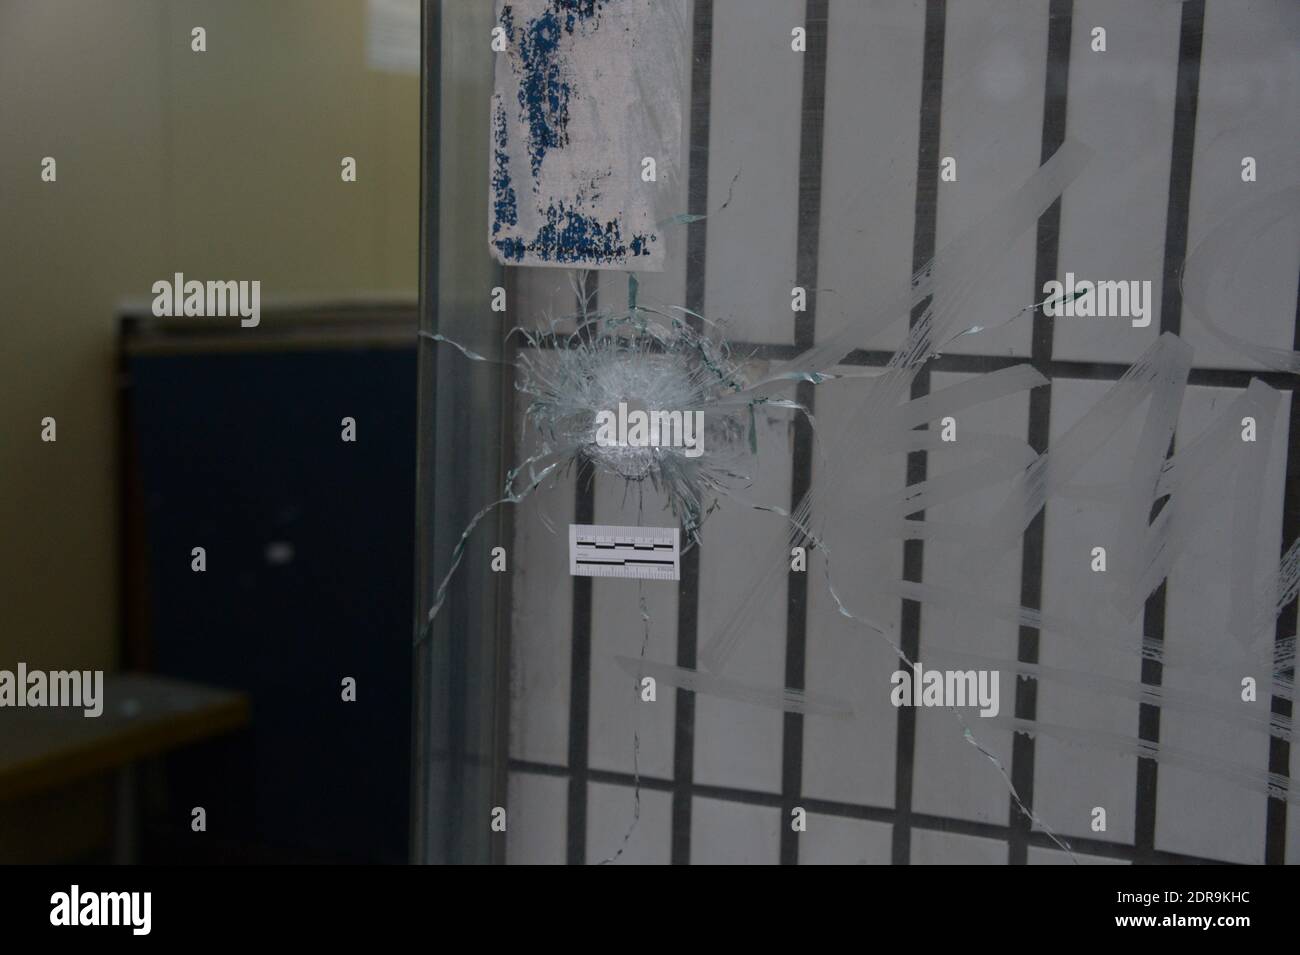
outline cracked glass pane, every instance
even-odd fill
[[[423,609],[422,641],[459,586],[458,567],[483,515],[510,508],[510,592],[499,668],[510,676],[492,717],[506,728],[495,791],[548,831],[521,824],[488,850],[507,862],[1280,862],[1299,851],[1289,771],[1298,557],[1295,433],[1297,216],[1295,13],[1264,4],[1235,19],[1223,4],[1167,4],[1141,14],[1114,4],[739,2],[676,4],[640,53],[619,57],[599,38],[607,5],[586,4],[570,23],[545,4],[500,4],[493,123],[520,125],[517,140],[495,135],[491,189],[562,196],[607,176],[609,228],[649,204],[664,255],[652,264],[587,243],[589,218],[571,218],[573,246],[539,243],[501,272],[510,301],[494,326],[499,352],[427,326],[424,345],[511,390],[503,484],[473,489],[473,520],[443,534],[451,553]],[[650,153],[661,140],[672,175],[656,183],[590,144]],[[642,571],[654,528],[681,532],[672,581]],[[570,527],[586,533],[600,571],[573,571]],[[619,70],[610,91],[584,82],[606,59]],[[665,116],[682,124],[658,141]],[[1262,182],[1259,153],[1276,172]]]

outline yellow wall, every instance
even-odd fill
[[[116,423],[114,393],[115,310],[121,301],[149,302],[151,284],[180,270],[195,278],[261,279],[264,305],[279,297],[414,293],[417,286],[419,124],[418,78],[367,69],[363,0],[0,0],[0,667],[113,668],[118,652]],[[108,786],[90,781],[82,788],[0,806],[0,862],[46,860],[84,851],[103,840],[111,813]],[[358,182],[341,182],[340,159],[347,154],[358,159]],[[57,418],[57,443],[40,442],[40,420]],[[41,159],[57,159],[57,183],[40,181]],[[207,29],[207,52],[190,51],[192,27]]]
[[[118,646],[114,376],[115,307],[123,300],[148,302],[152,282],[180,271],[197,278],[261,279],[264,304],[277,297],[415,292],[418,236],[418,83],[415,76],[375,72],[365,65],[365,3],[358,0],[0,0],[0,529],[0,668],[23,660],[35,667],[112,667]],[[58,443],[41,443],[38,424],[45,415],[57,418]],[[357,157],[358,182],[345,185],[339,175],[342,155]],[[57,159],[57,183],[39,180],[43,156]],[[207,52],[190,51],[192,27],[207,29]]]

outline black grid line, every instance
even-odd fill
[[[1010,828],[1002,825],[954,817],[910,811],[906,814],[909,828],[981,838],[1006,842],[1012,837]],[[895,808],[810,797],[801,797],[801,805],[810,813],[879,823],[896,826],[902,814]],[[692,798],[704,798],[768,808],[784,809],[786,799],[782,793],[692,782],[687,788]],[[638,778],[629,773],[611,770],[591,769],[586,774],[589,782],[634,789],[638,782],[642,790],[675,794],[682,789],[679,780],[643,775]],[[1070,844],[1076,855],[1130,861],[1136,860],[1141,850],[1129,844],[1084,837],[1071,837]],[[509,765],[510,772],[566,779],[570,774],[566,766],[511,758]],[[1223,865],[1222,861],[1200,856],[1155,850],[1150,859],[1165,864]],[[1031,847],[1059,851],[1059,847],[1043,832],[1031,831],[1028,840]]]
[[[1181,272],[1186,253],[1204,15],[1204,0],[1189,0],[1182,8],[1181,17],[1174,121],[1167,211],[1160,321],[1160,331],[1179,334],[1181,327]],[[1136,775],[1135,812],[1135,844],[1143,851],[1142,862],[1155,846],[1158,765],[1155,759],[1138,759]],[[1148,598],[1144,610],[1143,632],[1148,639],[1162,643],[1165,637],[1165,615],[1168,581],[1164,581]],[[1155,743],[1159,741],[1160,707],[1147,703],[1140,703],[1138,737]],[[1141,665],[1141,683],[1158,687],[1162,680],[1162,666],[1158,661],[1144,658]],[[1152,508],[1152,519],[1157,512],[1157,505]]]
[[[828,0],[807,0],[804,21],[806,40],[802,88],[796,266],[796,284],[806,290],[805,312],[795,314],[794,335],[796,349],[812,348],[815,338],[820,224],[827,43],[829,24]],[[783,722],[782,791],[785,797],[779,854],[782,864],[798,863],[798,835],[791,823],[793,809],[801,804],[804,724],[802,714],[785,712]],[[791,568],[787,578],[787,604],[785,686],[800,690],[804,688],[807,645],[807,616],[808,572]],[[792,444],[791,514],[795,512],[812,485],[813,431],[807,416],[799,415],[794,418]],[[796,388],[796,398],[812,416],[815,412],[814,385],[802,381]],[[810,542],[801,538],[800,545],[808,547]]]
[[[692,27],[692,55],[687,213],[700,217],[688,225],[685,295],[686,307],[698,315],[704,312],[707,223],[711,93],[713,0],[695,0]],[[673,798],[671,860],[674,865],[690,863],[694,757],[695,695],[679,688],[675,691],[674,768],[676,787]],[[678,606],[676,664],[681,667],[694,668],[697,662],[700,545],[695,545],[681,555]],[[696,331],[702,331],[702,323],[692,315],[687,320]]]
[[[935,372],[962,374],[982,374],[1029,363],[1052,379],[1117,381],[1131,366],[1123,363],[1057,359],[1041,362],[1031,356],[999,355],[984,355],[972,353],[945,353],[928,359],[927,366]],[[1255,379],[1276,390],[1291,391],[1300,388],[1300,377],[1293,373],[1255,369],[1240,369],[1203,365],[1189,370],[1188,384],[1192,386],[1235,389],[1244,389]],[[728,340],[728,345],[738,357],[760,360],[786,360],[801,353],[794,344],[738,340]],[[855,349],[838,362],[843,366],[868,367],[885,367],[894,356],[893,352],[875,349]],[[537,343],[521,342],[520,347],[544,349],[566,347],[562,341],[542,341]]]
[[[679,688],[675,693],[675,712],[673,768],[675,787],[673,793],[671,843],[671,862],[678,865],[689,864],[691,851],[692,798],[694,779],[695,694]],[[681,667],[694,667],[696,663],[698,626],[699,566],[700,547],[692,547],[681,555],[677,629],[676,664]]]
[[[917,161],[917,177],[914,219],[912,270],[914,274],[933,258],[936,246],[940,132],[946,24],[946,0],[926,0]],[[910,864],[910,826],[917,712],[909,706],[897,709],[895,764],[895,805],[898,811],[892,834],[892,859],[895,864]],[[908,659],[916,660],[919,656],[921,623],[921,603],[903,597],[900,615],[900,648]],[[921,583],[924,551],[922,540],[903,541],[903,580]],[[907,454],[906,482],[908,486],[926,481],[928,457],[924,450]],[[911,399],[928,395],[931,371],[929,367],[919,370],[911,385]],[[917,322],[931,300],[925,300],[914,307],[909,324]],[[909,516],[909,520],[925,520],[923,511]],[[908,669],[906,659],[898,660],[899,669]]]
[[[1073,0],[1053,0],[1049,10],[1043,113],[1039,165],[1048,161],[1062,145],[1066,138]],[[1048,379],[1048,384],[1032,389],[1029,396],[1027,442],[1038,455],[1046,452],[1050,439],[1051,379],[1045,370],[1053,353],[1054,319],[1037,309],[1033,316],[1031,361]],[[1041,611],[1042,598],[1046,512],[1046,503],[1025,529],[1022,539],[1020,604]],[[1033,296],[1058,274],[1061,202],[1059,196],[1038,220]],[[1032,810],[1034,793],[1035,741],[1026,734],[1013,732],[1010,776],[1014,787],[1024,805]],[[1011,836],[1008,848],[1008,864],[1027,864],[1031,821],[1008,795]],[[1038,684],[1035,678],[1022,676],[1015,680],[1014,714],[1018,719],[1036,719]],[[1036,664],[1039,658],[1039,630],[1023,625],[1018,628],[1017,661]]]
[[[569,785],[567,809],[567,860],[569,864],[581,865],[586,863],[587,778],[588,765],[591,674],[591,649],[594,577],[575,575],[572,580],[572,619],[568,759],[572,774]],[[594,466],[590,459],[583,456],[575,472],[574,524],[594,525]],[[595,290],[588,296],[585,278],[578,297],[578,315],[585,315],[595,303]]]
[[[1007,826],[914,811],[911,804],[916,715],[906,708],[899,709],[895,804],[883,807],[802,796],[802,717],[784,713],[781,791],[776,793],[697,783],[693,778],[695,694],[676,690],[673,778],[640,776],[642,788],[672,794],[671,860],[679,865],[691,861],[691,800],[708,798],[782,810],[780,861],[797,862],[799,841],[788,824],[795,803],[809,812],[882,823],[892,826],[891,858],[897,863],[909,863],[911,829],[967,835],[1006,842],[1009,862],[1025,864],[1030,848],[1058,849],[1048,834],[1032,829],[1013,804]],[[800,187],[796,282],[808,290],[808,311],[796,316],[794,344],[731,341],[735,354],[778,360],[800,354],[815,338],[815,306],[828,17],[826,0],[806,0],[807,53],[801,118]],[[1181,305],[1178,282],[1186,249],[1204,1],[1191,0],[1182,11],[1160,331],[1180,331]],[[1052,319],[1035,312],[1031,356],[949,354],[930,359],[913,389],[913,398],[926,393],[931,371],[980,374],[1029,362],[1050,381],[1030,392],[1029,443],[1040,455],[1048,449],[1051,383],[1057,380],[1118,381],[1129,364],[1054,359]],[[927,0],[913,265],[919,267],[934,254],[938,182],[937,169],[946,0]],[[711,0],[697,0],[694,8],[688,212],[706,214],[713,8]],[[1132,845],[1072,835],[1069,843],[1076,854],[1140,863],[1221,865],[1223,860],[1155,849],[1155,761],[1139,759],[1135,837]],[[1283,547],[1300,534],[1300,411],[1293,398],[1300,376],[1264,370],[1205,367],[1191,369],[1188,385],[1243,389],[1254,379],[1293,395],[1289,421]],[[1049,16],[1041,161],[1046,161],[1065,138],[1073,0],[1052,0]],[[586,790],[590,781],[632,788],[633,774],[589,768],[586,757],[587,708],[580,714],[582,753],[575,759],[575,691],[571,687],[570,766],[510,759],[509,770],[570,779],[568,861],[586,861],[574,850],[575,790],[581,790],[581,837],[585,854]],[[684,552],[679,592],[677,665],[694,668],[698,637],[699,547]],[[806,574],[789,574],[785,671],[787,687],[803,688],[807,631]],[[1041,606],[1045,507],[1025,531],[1020,600],[1027,607]],[[702,218],[688,225],[686,303],[693,312],[704,313],[706,223]],[[1058,271],[1060,199],[1039,219],[1035,266],[1035,291]],[[1033,742],[1018,732],[1013,735],[1012,779],[1027,806],[1033,803]],[[1284,862],[1287,805],[1269,797],[1265,862]],[[903,600],[903,650],[914,658],[919,655],[921,605]],[[791,501],[796,503],[811,477],[811,454],[802,455],[796,422]],[[1154,639],[1163,636],[1164,582],[1147,601],[1145,631]],[[1036,711],[1036,680],[1017,679],[1016,716],[1032,720]],[[860,348],[841,361],[845,365],[885,367],[894,353]],[[1269,771],[1288,775],[1290,744],[1274,736],[1270,738]],[[904,578],[920,581],[923,562],[920,541],[904,543]],[[1036,662],[1038,631],[1021,627],[1017,654],[1022,662]],[[1139,736],[1157,741],[1159,709],[1141,703]],[[1277,641],[1295,634],[1298,604],[1294,602],[1277,622]],[[908,485],[925,478],[924,452],[908,455]],[[590,594],[586,606],[583,672],[590,678]],[[1290,716],[1291,701],[1273,696],[1273,712]],[[1143,683],[1158,685],[1160,673],[1143,663]],[[575,666],[579,652],[579,605],[575,583]],[[799,400],[811,409],[812,385],[799,385]],[[1298,302],[1295,348],[1300,349],[1300,306]],[[582,507],[581,475],[575,503]],[[589,704],[589,681],[580,693]]]

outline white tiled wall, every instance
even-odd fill
[[[789,47],[790,29],[802,23],[804,0],[714,3],[705,310],[739,340],[792,342],[803,61]],[[821,339],[905,289],[911,265],[925,3],[831,0],[820,226],[817,331]],[[1059,269],[1084,278],[1149,279],[1160,302],[1181,5],[1075,0],[1066,129],[1097,154],[1062,200]],[[939,154],[958,158],[958,182],[939,184],[937,226],[940,247],[1032,174],[1039,160],[1048,20],[1047,3],[974,0],[947,6]],[[1190,250],[1251,192],[1297,182],[1295,101],[1300,7],[1270,0],[1211,2],[1207,5],[1190,213]],[[888,701],[889,676],[899,664],[887,641],[838,613],[815,552],[809,562],[805,688],[852,704],[853,717],[808,716],[803,719],[801,796],[888,811],[894,802],[898,714]],[[783,718],[779,711],[700,694],[695,699],[693,779],[712,790],[690,801],[691,861],[777,863],[786,816],[776,805],[720,798],[727,788],[773,795],[782,789]],[[511,757],[562,766],[567,762],[572,603],[563,537],[547,533],[532,502],[515,513]],[[904,487],[906,456],[852,443],[864,425],[861,378],[816,388],[817,440],[847,435],[833,458],[852,478],[813,510],[832,553],[836,587],[851,609],[883,623],[898,640],[899,598],[880,592],[901,576],[903,545],[867,525],[860,504]],[[661,686],[658,703],[641,704],[613,657],[637,655],[642,635],[635,582],[594,581],[589,756],[592,768],[631,774],[633,732],[640,735],[640,772],[668,780],[673,773],[675,691]],[[1044,730],[1034,736],[1034,809],[1062,835],[1133,845],[1137,759],[1104,745],[1074,743]],[[1160,765],[1155,849],[1240,862],[1263,860],[1266,800],[1261,792],[1179,767]],[[912,808],[918,813],[1003,826],[1009,824],[1007,787],[946,710],[917,713]],[[700,559],[699,647],[724,625],[753,576],[787,559],[785,521],[726,502],[706,523]],[[1117,547],[1117,515],[1085,494],[1051,498],[1046,510],[1042,596],[1044,613],[1077,621],[1108,596],[1107,579],[1089,569],[1093,546]],[[1226,600],[1226,513],[1206,515],[1169,581],[1165,639],[1170,647],[1212,655]],[[1249,259],[1249,306],[1226,318],[1232,330],[1262,344],[1290,347],[1294,331],[1298,252],[1293,223],[1272,234]],[[562,861],[568,785],[563,778],[517,771],[511,774],[510,861]],[[1114,632],[1042,630],[1041,665],[1138,683],[1141,614]],[[776,689],[785,680],[787,576],[780,572],[761,593],[762,606],[722,673],[744,683]],[[1137,737],[1138,702],[1045,679],[1038,683],[1037,718],[1048,726]],[[1161,714],[1162,743],[1263,771],[1267,766],[1268,734],[1168,707]],[[890,861],[892,828],[888,823],[811,812],[796,849],[801,863]],[[1012,606],[1019,600],[1021,553],[1016,545],[994,566],[971,567],[969,549],[930,542],[924,552],[924,581]],[[1016,654],[1017,624],[926,605],[921,613],[921,659],[946,648],[1011,661]],[[1055,324],[1054,358],[1129,364],[1155,339],[1159,308],[1149,330],[1114,320],[1060,319]],[[1030,229],[964,304],[968,324],[995,322],[1029,303],[1034,281],[1034,229]],[[931,478],[978,460],[961,436],[984,433],[1024,439],[1028,428],[1027,392],[959,412],[957,444],[929,454]],[[587,857],[596,862],[617,850],[633,814],[629,786],[587,783]],[[1005,863],[1006,840],[912,827],[912,862]],[[1260,559],[1275,566],[1280,547],[1288,400],[1268,443],[1274,459],[1260,492],[1263,514]],[[641,819],[621,862],[669,862],[673,797],[643,787]],[[789,507],[792,462],[788,425],[764,428],[760,470],[746,497]],[[1125,481],[1136,450],[1142,406],[1074,478],[1084,488]],[[1056,378],[1051,388],[1050,437],[1053,442],[1097,405],[1111,381]],[[676,662],[677,587],[645,582],[652,627],[648,660]],[[518,319],[572,306],[564,273],[519,272]],[[998,331],[962,339],[948,354],[1028,355],[1031,321],[1025,316]],[[1185,392],[1177,444],[1184,448],[1237,391],[1193,386]],[[1005,483],[930,509],[928,519],[977,525],[990,519],[1007,492]],[[641,276],[642,302],[685,305],[685,263],[680,246],[663,276]],[[1185,312],[1182,327],[1198,368],[1251,366],[1216,343]],[[1164,685],[1211,699],[1233,699],[1215,675],[1167,666]],[[597,522],[635,523],[618,482],[602,476],[594,483]],[[560,532],[573,517],[572,478],[538,499]],[[981,743],[1011,768],[1011,732],[967,716]],[[627,280],[613,272],[599,276],[602,303],[622,302]],[[1001,672],[1001,717],[1014,715],[1015,680]],[[1288,858],[1300,853],[1300,811],[1288,812]],[[856,345],[892,348],[901,338],[903,323]],[[1260,182],[1240,182],[1240,157],[1258,158]],[[1033,847],[1031,864],[1069,862],[1059,850]],[[1107,28],[1107,52],[1091,51],[1091,27]],[[1107,809],[1107,831],[1091,831],[1091,809]],[[932,392],[966,377],[935,372]],[[813,456],[815,485],[829,475],[820,452]],[[643,522],[670,523],[650,501]],[[733,202],[717,213],[737,171]],[[1123,862],[1115,857],[1080,855],[1082,862]],[[673,187],[686,208],[685,175]]]
[[[922,709],[917,712],[916,767],[912,805],[919,812],[1005,824],[1009,805],[1006,785],[994,766],[963,738],[956,716],[948,709]],[[921,660],[935,666],[965,669],[990,665],[966,662],[942,663],[945,649],[974,654],[997,660],[1015,660],[1019,627],[1013,622],[994,620],[935,606],[924,606],[921,618]],[[932,478],[978,465],[981,458],[975,442],[982,433],[1024,439],[1028,426],[1028,395],[1021,393],[968,409],[947,409],[940,403],[932,430],[949,411],[955,412],[956,442],[928,456],[928,477]],[[965,594],[972,591],[968,547],[953,543],[932,542],[926,544],[923,579],[928,583]],[[978,524],[996,510],[1006,492],[1000,485],[975,491],[926,512],[927,520],[957,524]],[[1013,547],[981,581],[977,593],[1012,607],[1020,601],[1020,547]],[[976,710],[963,710],[963,715],[981,745],[1011,767],[1011,733],[991,728]],[[999,681],[1000,713],[1009,716],[1014,712],[1015,684],[1010,670],[1001,671]],[[933,393],[970,376],[934,374],[930,385]]]
[[[777,808],[705,798],[695,798],[692,808],[691,840],[692,844],[691,860],[693,864],[776,864],[779,860],[780,827],[786,824]]]
[[[1153,303],[1151,325],[1140,329],[1121,319],[1060,319],[1055,322],[1053,356],[1069,360],[1128,362],[1153,342],[1158,332],[1176,82],[1181,8],[1177,4],[1140,6],[1118,0],[1077,0],[1071,46],[1066,134],[1089,145],[1096,154],[1088,169],[1066,191],[1062,204],[1057,280],[1072,271],[1077,279],[1150,280]],[[1107,50],[1093,52],[1092,29],[1105,28]],[[1095,241],[1099,233],[1109,236],[1106,242]]]
[[[911,863],[915,865],[943,864],[974,865],[996,865],[1005,863],[1007,850],[1006,843],[1000,841],[962,834],[918,829],[912,831],[911,854]]]
[[[1035,806],[1040,816],[1058,833],[1131,843],[1134,837],[1136,761],[1133,757],[1040,734],[1035,741]],[[1042,607],[1046,614],[1071,620],[1083,619],[1088,608],[1108,602],[1110,579],[1091,570],[1092,548],[1104,547],[1111,562],[1115,561],[1118,517],[1114,510],[1088,500],[1052,499],[1046,509]],[[1141,613],[1121,633],[1072,636],[1048,628],[1040,636],[1039,662],[1045,666],[1137,682],[1142,672],[1137,654],[1112,651],[1103,641],[1106,637],[1127,641],[1136,649],[1142,633]],[[1054,682],[1039,681],[1036,718],[1043,723],[1096,732],[1137,735],[1138,704]],[[1074,477],[1078,485],[1099,484],[1124,478],[1136,449],[1142,421],[1135,414]],[[1112,385],[1108,382],[1056,380],[1052,387],[1050,439],[1056,440],[1089,411]],[[1108,831],[1094,834],[1090,827],[1093,807],[1106,809]]]
[[[1198,105],[1188,253],[1245,199],[1300,184],[1300,155],[1294,146],[1300,139],[1300,112],[1295,107],[1300,78],[1300,60],[1294,55],[1300,30],[1300,6],[1281,0],[1252,0],[1247,6],[1220,1],[1207,3]],[[1260,234],[1235,281],[1244,306],[1233,314],[1218,318],[1230,332],[1255,344],[1293,348],[1298,274],[1300,270],[1300,223],[1293,217]],[[1196,348],[1198,366],[1253,368],[1258,365],[1213,339],[1193,316],[1184,319],[1185,338]],[[1241,157],[1250,155],[1257,160],[1257,182],[1241,182]]]
[[[890,862],[892,827],[879,822],[836,816],[809,813],[806,831],[799,836],[799,860],[801,864],[848,865],[865,864],[885,864]]]
[[[667,864],[670,860],[671,818],[671,795],[661,791],[642,789],[640,796],[640,815],[633,826],[635,813],[634,790],[628,786],[591,783],[588,790],[587,847],[589,864],[609,860],[621,864]],[[615,858],[621,847],[623,853]]]
[[[976,225],[1037,170],[1039,163],[1046,55],[1047,4],[1029,1],[975,0],[948,6],[945,37],[943,108],[939,155],[957,160],[957,180],[939,183],[937,248]],[[994,327],[1041,297],[1033,295],[1035,230],[1032,226],[1014,242],[992,272],[981,279],[963,304],[961,328],[979,324],[989,329],[988,333],[959,339],[946,347],[946,352],[1029,355],[1031,328],[1027,314],[1000,328]]]

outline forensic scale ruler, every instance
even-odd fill
[[[680,527],[664,527],[587,525],[571,524],[569,537],[570,575],[673,580],[680,580]]]

